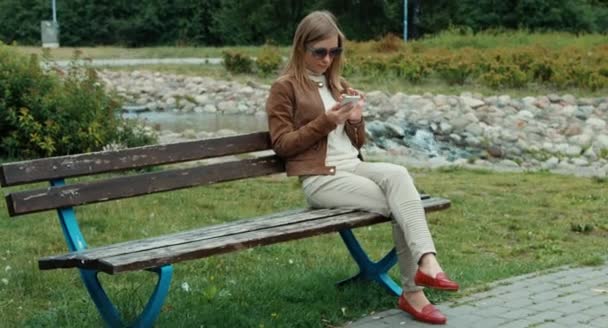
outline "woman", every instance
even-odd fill
[[[450,280],[443,272],[435,257],[436,251],[426,221],[419,195],[407,170],[401,166],[387,163],[369,163],[361,161],[359,151],[365,140],[365,131],[362,113],[365,103],[364,95],[350,87],[340,76],[343,49],[345,38],[338,27],[334,16],[325,10],[310,13],[301,21],[295,33],[291,57],[283,73],[272,86],[266,105],[271,139],[274,151],[285,160],[287,175],[300,177],[307,201],[312,207],[358,209],[393,217],[393,235],[396,245],[404,293],[399,298],[399,307],[418,320],[429,323],[442,324],[446,322],[446,317],[430,303],[423,292],[423,286],[454,291],[458,289],[458,284]],[[345,95],[359,95],[359,101],[343,105],[339,104]]]

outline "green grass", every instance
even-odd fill
[[[514,174],[453,169],[435,171],[413,170],[418,185],[424,192],[451,198],[452,209],[429,215],[428,219],[444,270],[461,283],[463,291],[456,294],[432,292],[428,295],[435,301],[443,301],[486,288],[488,283],[504,278],[563,265],[599,265],[608,251],[608,223],[605,216],[605,205],[608,201],[607,182],[543,173]],[[336,233],[177,264],[170,294],[158,321],[158,327],[331,327],[395,306],[395,299],[374,284],[360,283],[337,289],[334,283],[353,274],[356,268]],[[278,176],[191,189],[80,207],[76,210],[90,245],[100,245],[172,232],[300,207],[305,205],[297,180]],[[0,316],[7,327],[39,326],[81,327],[102,325],[75,270],[38,271],[37,258],[66,251],[54,212],[40,213],[13,219],[8,218],[3,203],[0,207],[0,279],[7,279],[0,283]],[[113,276],[101,275],[119,306],[131,318],[147,299],[153,275],[143,272]],[[382,224],[356,230],[358,235],[374,257],[379,257],[392,246],[390,225]],[[585,234],[571,230],[573,224],[590,224],[595,228]],[[191,286],[189,293],[180,287],[184,282]],[[394,268],[390,273],[397,279],[398,273]]]
[[[512,48],[532,46],[539,46],[544,48],[556,50],[568,47],[587,48],[606,44],[606,35],[598,34],[584,34],[578,35],[566,32],[531,33],[525,30],[507,31],[489,31],[477,33],[463,33],[453,30],[447,30],[430,37],[410,42],[411,46],[423,48],[439,48],[456,49],[468,47],[480,49],[507,48]]]
[[[100,59],[134,59],[157,58],[207,58],[222,57],[222,51],[235,51],[252,56],[257,56],[262,47],[250,46],[242,46],[238,47],[152,47],[134,48],[112,47],[62,47],[54,49],[50,49],[51,56],[55,59],[72,59],[75,49],[82,52],[81,58]],[[20,46],[16,48],[24,54],[35,54],[42,55],[42,47]],[[285,56],[288,54],[288,47],[283,47],[279,48]]]

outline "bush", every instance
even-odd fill
[[[278,70],[282,63],[282,58],[277,47],[275,46],[265,45],[261,50],[260,55],[257,57],[256,64],[259,74],[265,77],[270,75],[274,73]]]
[[[373,49],[379,53],[384,53],[397,52],[401,51],[405,49],[405,42],[398,36],[391,33],[387,33],[384,37],[377,41],[373,45]]]
[[[416,56],[412,54],[401,54],[389,59],[389,65],[388,69],[396,74],[397,77],[405,79],[410,82],[415,83],[419,82],[428,76],[429,70],[424,60],[420,56]]]
[[[253,72],[254,62],[249,56],[237,52],[227,51],[223,51],[223,64],[226,70],[233,73],[249,73]]]
[[[466,81],[473,73],[476,68],[476,53],[470,48],[465,48],[456,52],[442,53],[440,57],[436,59],[435,70],[440,78],[451,85],[463,85]]]
[[[141,132],[136,132],[131,124],[119,118],[117,111],[121,106],[120,101],[105,91],[94,70],[74,63],[66,71],[48,64],[48,60],[41,66],[39,59],[35,56],[28,57],[19,54],[12,48],[0,43],[0,136],[3,140],[0,144],[0,157],[27,158],[61,155],[101,150],[105,145],[113,143],[130,147],[152,142],[154,138]]]

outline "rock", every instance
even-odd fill
[[[573,164],[580,167],[584,166],[588,166],[589,165],[589,161],[588,163],[587,159],[580,157],[576,158],[575,157],[572,161]]]
[[[216,136],[221,137],[229,136],[234,135],[238,134],[237,133],[236,131],[228,129],[221,129],[216,132]]]
[[[181,135],[183,138],[190,139],[196,139],[197,135],[195,131],[192,129],[186,129],[188,130],[184,130]]]
[[[237,103],[235,101],[231,100],[227,101],[220,101],[216,106],[218,111],[224,112],[228,112],[237,113],[238,111]]]
[[[483,101],[469,97],[465,97],[461,96],[461,99],[465,106],[469,107],[474,109],[484,105],[486,104]]]
[[[499,163],[499,165],[506,167],[515,168],[519,168],[520,166],[516,162],[511,160],[505,159],[506,160],[501,160]]]
[[[551,157],[542,164],[542,168],[546,170],[551,170],[557,167],[559,163],[559,159],[555,157]]]
[[[490,156],[497,158],[501,158],[505,155],[503,149],[498,145],[490,145],[486,150]]]
[[[209,96],[205,94],[203,95],[198,95],[194,97],[194,101],[195,100],[197,104],[202,105],[206,105],[209,101]]]
[[[581,154],[582,150],[582,149],[580,146],[576,145],[569,145],[566,149],[564,153],[565,154],[569,156],[577,156]]]
[[[386,137],[395,138],[403,138],[405,135],[405,129],[400,126],[399,125],[388,122],[385,125]]]
[[[568,139],[570,143],[579,146],[583,148],[587,147],[591,144],[592,140],[592,136],[587,134],[581,134],[570,137],[569,139]]]
[[[581,126],[575,123],[569,126],[564,130],[563,135],[567,137],[570,137],[581,134],[582,132],[582,130]]]
[[[587,126],[591,127],[592,130],[597,131],[601,131],[605,129],[606,127],[606,123],[604,120],[597,118],[591,117],[593,118],[588,118],[585,123],[586,123]]]
[[[571,105],[575,105],[577,104],[577,100],[576,99],[573,95],[567,94],[563,96],[562,99],[565,103]]]
[[[535,117],[534,116],[531,112],[526,110],[521,110],[517,115],[517,117],[521,118],[525,120],[531,120]]]
[[[450,139],[454,141],[456,144],[460,144],[462,140],[462,138],[458,135],[453,133],[449,135]]]
[[[594,146],[597,147],[598,150],[607,149],[608,149],[608,135],[602,134],[595,137],[595,139]]]
[[[503,95],[499,97],[498,96],[498,100],[497,105],[500,107],[504,107],[510,104],[511,100],[511,97],[507,95]]]
[[[208,104],[204,106],[203,111],[209,113],[216,113],[217,111],[217,109],[215,105],[211,104]]]
[[[579,98],[569,95],[548,94],[535,97],[515,98],[509,95],[487,96],[471,92],[463,92],[459,95],[410,95],[400,92],[393,94],[372,90],[367,93],[368,105],[363,114],[369,139],[365,147],[371,149],[388,148],[392,154],[406,154],[422,163],[432,158],[438,166],[445,161],[460,158],[469,162],[471,157],[482,156],[521,163],[520,168],[532,169],[536,168],[555,169],[561,172],[570,165],[578,169],[577,174],[608,166],[608,161],[604,158],[608,152],[608,97]],[[194,77],[173,74],[151,73],[145,71],[115,72],[100,70],[100,77],[107,89],[114,88],[124,99],[125,103],[144,106],[153,111],[165,110],[171,112],[187,111],[222,114],[255,115],[256,119],[266,119],[265,106],[269,86],[252,82],[222,81],[200,76]],[[422,149],[418,151],[402,146],[420,129],[427,130],[435,139],[436,144],[432,151]],[[160,136],[161,143],[170,140],[183,140],[185,136],[165,133]],[[534,160],[547,153],[556,155],[545,162]],[[501,168],[512,163],[487,163]],[[196,138],[205,137],[201,132],[196,132]],[[191,139],[192,134],[189,130],[187,134]]]
[[[439,130],[443,133],[446,134],[451,132],[453,128],[448,122],[441,122],[439,126]]]
[[[549,101],[553,103],[558,103],[562,101],[562,99],[559,95],[555,94],[550,94],[549,96],[548,94]]]
[[[593,147],[589,147],[584,153],[584,156],[588,159],[592,161],[594,161],[598,159],[598,157],[594,150],[593,151]]]

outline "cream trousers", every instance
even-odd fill
[[[334,208],[359,209],[392,217],[392,229],[401,275],[401,281],[404,291],[415,291],[423,289],[415,285],[413,280],[420,258],[426,253],[437,253],[428,227],[419,194],[407,169],[398,165],[387,163],[360,162],[351,170],[337,170],[334,176],[317,176],[305,178],[303,189],[308,203],[314,208]]]

